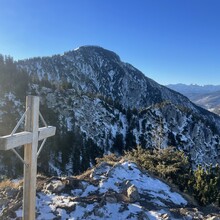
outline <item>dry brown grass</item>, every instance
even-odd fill
[[[93,171],[92,169],[89,169],[87,170],[83,173],[79,175],[78,175],[74,177],[80,180],[90,180],[91,179],[90,176]]]
[[[22,183],[22,180],[15,182],[12,181],[8,179],[6,180],[5,180],[1,182],[0,183],[0,189],[7,188],[7,187],[11,188],[18,189],[20,185],[21,187]]]
[[[118,157],[114,154],[107,154],[109,155],[104,155],[104,157],[100,158],[96,158],[97,166],[101,164],[103,162],[109,163],[108,164],[113,166],[114,165],[119,162],[122,158],[123,157]]]

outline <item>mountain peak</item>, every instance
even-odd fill
[[[104,58],[105,59],[115,60],[117,62],[121,62],[120,57],[114,52],[110,50],[104,48],[100,46],[92,45],[84,45],[86,46],[81,46],[73,50],[66,53],[65,54],[69,55],[82,54],[87,57],[99,56]]]
[[[102,47],[97,45],[85,45],[81,46],[77,48],[73,49],[76,51],[77,50],[90,49],[88,50],[95,49],[93,50],[99,49],[106,50]]]

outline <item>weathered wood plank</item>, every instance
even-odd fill
[[[24,131],[25,132],[20,132],[13,135],[9,135],[0,137],[0,150],[9,150],[13,148],[27,144],[29,144],[32,142],[32,138],[33,134],[32,132]],[[53,126],[49,126],[47,127],[43,127],[38,129],[38,140],[42,140],[51,136],[55,135],[56,129],[57,128]]]
[[[26,109],[30,107],[30,110],[27,112],[25,120],[25,130],[31,132],[32,132],[32,143],[30,144],[25,144],[24,147],[24,160],[28,166],[24,166],[24,172],[23,195],[23,219],[26,220],[34,220],[36,219],[35,215],[36,193],[36,185],[37,163],[37,157],[39,130],[39,97],[33,96],[27,96],[26,103]]]
[[[49,127],[43,127],[39,128],[38,132],[39,132],[38,140],[42,140],[49,137],[54,136],[56,131],[56,127],[52,126],[47,126]]]
[[[13,135],[9,135],[1,137],[0,138],[0,150],[9,150],[16,147],[32,142],[32,138],[33,134],[30,132],[25,131],[23,132],[17,133]]]

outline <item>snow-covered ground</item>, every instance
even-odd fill
[[[171,215],[168,207],[184,207],[188,203],[180,194],[173,192],[169,186],[163,182],[143,172],[133,162],[122,162],[116,164],[113,166],[106,163],[101,163],[98,167],[94,168],[90,174],[90,180],[82,180],[78,187],[73,187],[69,192],[65,191],[65,184],[60,179],[54,180],[48,184],[44,186],[43,190],[37,194],[37,220],[48,220],[57,218],[61,219],[91,219],[109,219],[115,220],[134,219],[148,219],[153,220],[158,219],[162,219],[161,215]],[[136,198],[128,195],[128,188],[132,188],[135,192]],[[17,217],[21,217],[22,212],[21,208],[16,211]],[[95,180],[96,184],[92,184]],[[54,190],[48,190],[52,188]]]

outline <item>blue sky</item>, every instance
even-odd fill
[[[0,0],[0,53],[6,55],[12,55],[16,60],[38,56],[47,56],[55,54],[60,54],[83,45],[98,45],[115,52],[120,56],[123,61],[128,62],[140,70],[147,76],[162,84],[176,83],[197,84],[201,85],[210,84],[220,84],[220,0],[31,0]]]

